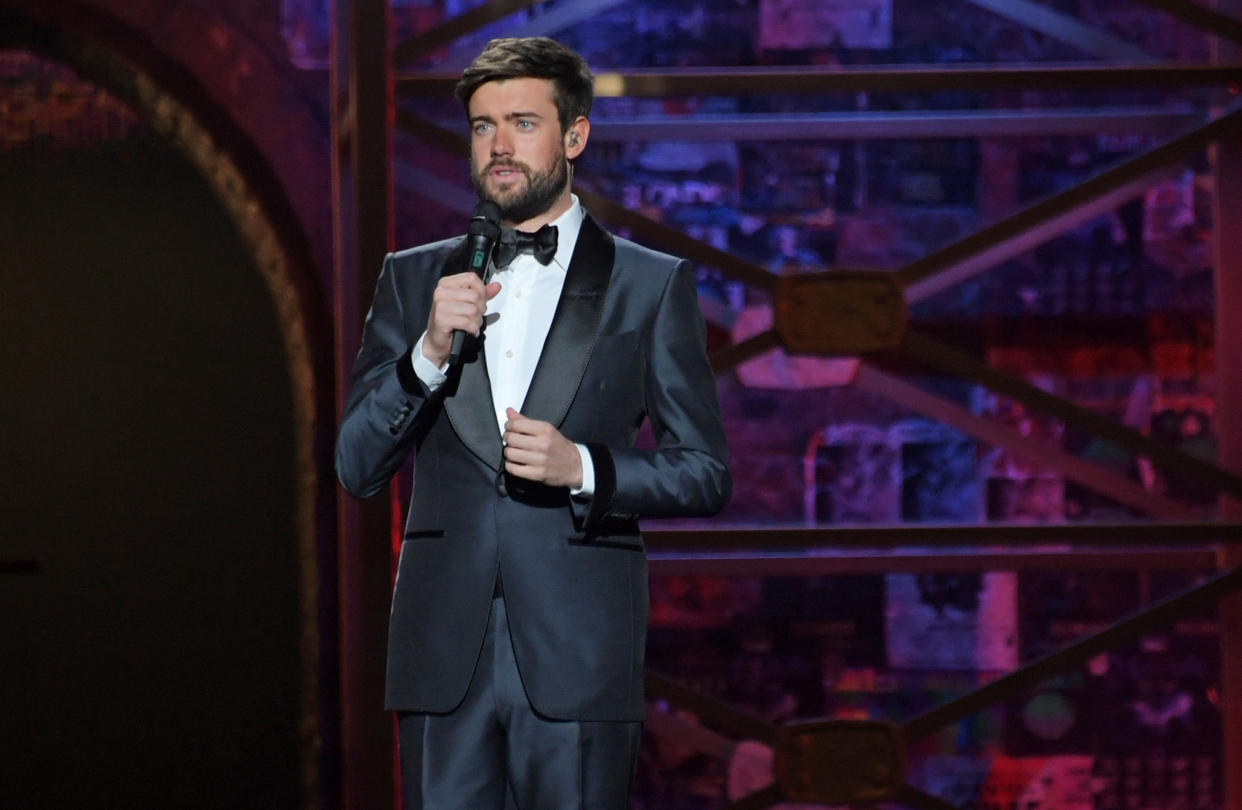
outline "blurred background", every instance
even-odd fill
[[[467,172],[464,116],[450,88],[492,36],[551,35],[584,54],[598,77],[590,144],[573,177],[583,204],[612,231],[693,260],[730,443],[735,496],[717,518],[644,524],[652,574],[648,718],[633,807],[681,810],[879,802],[916,808],[1242,808],[1242,605],[1236,600],[1242,446],[1242,154],[1241,3],[1164,0],[498,0],[0,0],[0,807],[395,808],[392,724],[380,705],[388,594],[410,475],[363,504],[338,491],[330,455],[343,389],[384,252],[462,233],[475,200]],[[767,728],[819,718],[896,731],[871,746],[827,730],[800,760]]]

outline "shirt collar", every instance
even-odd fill
[[[550,224],[557,226],[558,240],[557,252],[552,259],[563,272],[567,271],[584,217],[584,211],[576,195],[571,194],[571,205],[566,211]]]

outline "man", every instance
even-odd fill
[[[731,492],[724,436],[689,264],[609,235],[586,214],[570,191],[571,164],[587,145],[593,79],[581,57],[548,38],[494,40],[465,72],[456,90],[470,120],[472,176],[480,198],[498,203],[503,227],[490,284],[465,269],[466,243],[459,237],[387,256],[367,320],[337,445],[337,475],[349,492],[362,497],[379,492],[410,452],[416,453],[414,485],[392,604],[385,703],[398,713],[404,808],[499,810],[508,801],[522,810],[627,807],[643,712],[642,675],[648,601],[646,563],[637,518],[715,513]],[[454,367],[448,364],[453,332],[479,335],[478,347]],[[634,448],[643,418],[650,420],[656,449]],[[543,241],[536,255],[519,251],[518,241]]]

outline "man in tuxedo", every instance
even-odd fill
[[[644,710],[642,679],[648,602],[646,561],[638,518],[711,514],[723,507],[731,488],[714,377],[707,360],[692,270],[688,263],[612,236],[593,221],[569,190],[573,162],[587,146],[593,79],[582,57],[548,38],[494,39],[465,72],[457,88],[471,130],[471,171],[479,197],[499,205],[502,227],[489,284],[466,269],[466,244],[461,236],[388,255],[376,287],[336,447],[337,476],[348,491],[362,498],[379,492],[410,452],[415,453],[414,483],[393,596],[389,633],[386,705],[397,712],[405,810],[495,809],[626,808]],[[455,330],[477,337],[456,365],[448,360]],[[650,421],[655,448],[635,447],[642,421]]]

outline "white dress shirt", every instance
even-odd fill
[[[553,260],[545,267],[530,253],[519,253],[507,267],[494,272],[490,280],[501,284],[501,290],[489,301],[485,316],[486,338],[483,343],[498,429],[503,436],[509,406],[520,412],[552,322],[584,215],[577,197],[573,194],[570,208],[550,224],[557,227],[558,246]],[[412,351],[413,368],[420,379],[432,392],[445,382],[447,367],[438,368],[422,354],[423,334]],[[590,496],[594,491],[594,472],[589,453],[584,445],[576,444],[582,463],[582,487],[570,490],[573,495]]]

